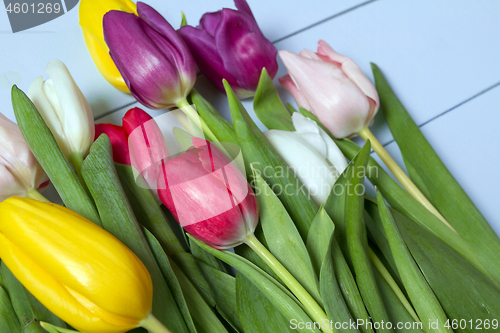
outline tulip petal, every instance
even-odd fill
[[[347,160],[340,149],[336,144],[322,128],[318,126],[316,122],[308,118],[297,112],[292,115],[293,124],[297,132],[304,138],[304,135],[308,133],[314,134],[316,138],[320,137],[323,144],[311,140],[313,135],[307,136],[307,141],[318,150],[318,147],[325,148],[324,156],[334,165],[337,170],[339,177],[348,165]]]
[[[13,122],[0,113],[0,166],[2,169],[0,177],[0,201],[15,195],[20,196],[25,196],[27,191],[33,188],[38,189],[42,184],[47,182],[48,178],[40,165],[34,156],[21,133],[18,126]]]
[[[132,94],[137,100],[150,108],[161,109],[172,107],[178,99],[182,98],[179,79],[172,54],[167,49],[172,46],[159,33],[133,14],[116,11],[110,11],[104,16],[103,23],[105,40],[110,49],[110,55],[117,66]]]
[[[147,113],[139,108],[133,108],[126,113],[122,120],[125,129],[129,135],[128,141],[132,166],[140,173],[154,194],[156,193],[158,178],[162,164],[170,155],[168,148],[162,133],[155,120]]]
[[[311,196],[317,204],[325,204],[332,187],[337,179],[335,169],[327,162],[326,157],[322,155],[308,142],[301,137],[299,133],[277,130],[271,130],[264,133],[268,140],[297,175]]]
[[[343,72],[356,84],[367,97],[371,99],[371,114],[369,118],[371,120],[377,112],[380,104],[379,96],[374,86],[353,60],[337,53],[324,41],[320,40],[318,43],[318,54],[328,58],[331,62],[339,63]]]
[[[112,146],[113,156],[113,160],[117,163],[128,165],[131,165],[129,148],[128,141],[128,137],[127,133],[123,127],[116,125],[107,123],[95,124],[95,141],[102,134],[106,134],[109,138],[111,142]]]
[[[164,40],[168,40],[168,47],[160,48],[168,59],[169,58],[172,63],[174,63],[178,73],[181,85],[180,90],[186,95],[190,92],[196,80],[196,67],[194,59],[184,41],[167,21],[154,9],[145,3],[139,2],[137,4],[137,10],[139,17],[162,36]]]
[[[200,20],[200,26],[208,33],[213,37],[215,34],[217,26],[218,26],[221,19],[221,13],[222,12],[218,11],[217,12],[209,13],[205,13]]]
[[[88,102],[75,82],[64,63],[58,60],[51,60],[46,67],[46,71],[50,78],[45,86],[52,84],[57,96],[57,103],[51,103],[53,107],[52,109],[55,113],[53,116],[57,118],[62,125],[62,128],[68,141],[71,152],[77,152],[85,155],[88,151],[93,141],[94,133],[94,121],[92,111]]]
[[[26,272],[15,275],[19,278],[29,278],[33,280],[29,283],[52,283],[56,281],[81,301],[85,299],[87,303],[82,305],[87,308],[97,306],[99,310],[93,309],[93,320],[103,319],[107,322],[123,320],[123,325],[128,325],[132,322],[138,323],[151,311],[152,301],[152,286],[151,277],[142,263],[127,247],[101,228],[65,207],[29,199],[12,198],[0,203],[0,221],[6,221],[10,223],[0,223],[0,235],[4,237],[3,242],[11,242],[13,246],[2,247],[0,257],[5,261],[5,257],[13,259],[17,258],[31,269],[30,260],[40,269],[32,276]],[[72,300],[60,290],[55,290],[53,295],[49,292],[51,288],[35,285],[30,291],[36,293],[43,293],[43,300],[50,303],[52,307],[60,310],[56,315],[67,314],[64,309],[64,303]],[[51,300],[51,295],[66,300],[59,305]],[[7,262],[8,267],[28,268],[19,263],[11,265]],[[45,272],[45,277],[38,278],[38,273]],[[63,318],[71,323],[71,318]]]
[[[0,256],[2,260],[21,283],[40,301],[57,316],[78,330],[84,332],[99,332],[120,333],[138,326],[136,321],[136,323],[122,321],[120,326],[111,324],[102,319],[75,299],[64,285],[60,284],[56,279],[33,261],[18,247],[0,232]]]
[[[254,21],[256,21],[254,16],[246,0],[234,0],[235,5],[238,11],[242,12],[246,14],[251,17]]]
[[[224,78],[230,83],[228,84],[237,86],[237,81],[225,68],[221,57],[215,44],[215,39],[207,31],[189,26],[184,26],[179,29],[179,33],[187,44],[193,55],[201,71],[216,87],[223,91],[224,91],[222,80]]]
[[[221,11],[221,21],[215,35],[215,43],[224,64],[224,68],[236,78],[239,86],[244,89],[255,91],[263,68],[266,68],[271,78],[276,75],[278,68],[276,57],[277,51],[273,44],[267,40],[261,32],[254,19],[243,13],[226,8]]]
[[[159,194],[162,201],[173,214],[176,219],[191,235],[215,248],[224,249],[233,247],[242,243],[248,234],[253,233],[258,220],[258,209],[254,195],[245,178],[237,168],[214,146],[202,139],[193,138],[194,148],[190,149],[185,153],[165,163],[159,179]]]
[[[318,117],[324,126],[337,138],[342,138],[350,136],[356,133],[363,128],[370,113],[370,105],[368,99],[355,83],[348,78],[338,67],[328,62],[303,57],[287,51],[280,51],[280,55],[290,75],[298,88],[309,103],[311,112]]]
[[[310,107],[307,101],[302,94],[293,81],[290,75],[286,75],[278,79],[280,83],[292,96],[296,102],[298,106],[310,111]]]

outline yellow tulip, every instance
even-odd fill
[[[129,93],[129,89],[109,54],[109,50],[104,40],[102,23],[104,14],[112,10],[119,10],[137,14],[136,4],[129,0],[81,0],[79,7],[79,13],[80,23],[86,45],[95,64],[103,77],[116,88],[124,92]]]
[[[67,208],[57,205],[26,198],[13,197],[0,203],[0,258],[23,285],[43,304],[57,316],[79,331],[89,333],[112,333],[125,332],[156,319],[151,315],[153,291],[152,280],[146,268],[134,253],[108,232]]]

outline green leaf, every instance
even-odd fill
[[[236,278],[202,262],[200,263],[200,267],[208,282],[213,296],[216,301],[216,308],[221,315],[233,328],[239,332],[243,332],[243,328],[238,315],[236,296]]]
[[[334,232],[335,226],[323,207],[320,208],[314,218],[310,228],[306,244],[307,250],[309,254],[316,273],[319,276],[322,264],[326,254],[329,250],[331,236]]]
[[[200,94],[194,89],[190,92],[190,98],[192,102],[196,107],[197,110],[201,117],[216,136],[220,142],[227,142],[237,144],[238,140],[234,131],[232,124],[220,115],[214,107]]]
[[[419,322],[415,322],[411,315],[409,314],[407,310],[402,304],[399,299],[396,295],[391,287],[382,276],[378,270],[374,270],[377,285],[387,310],[389,316],[393,325],[394,332],[401,333],[419,332],[423,332],[422,328],[423,328],[424,323],[419,327]],[[396,323],[401,323],[409,325],[409,326],[398,329]]]
[[[376,282],[368,250],[367,234],[364,219],[363,197],[364,193],[364,178],[366,171],[366,167],[370,152],[370,144],[368,140],[355,158],[347,185],[347,195],[345,203],[345,213],[347,244],[353,265],[357,283],[362,296],[369,313],[375,322],[390,321],[379,291]],[[388,332],[392,330],[380,329],[379,332]]]
[[[46,330],[50,333],[78,333],[77,331],[66,329],[59,327],[55,326],[45,322],[41,322],[40,325]]]
[[[153,303],[153,315],[172,331],[179,332],[189,332],[183,318],[170,290],[167,285],[142,231],[141,227],[135,217],[117,176],[112,157],[111,143],[108,137],[103,133],[93,144],[88,155],[83,164],[82,173],[86,183],[95,201],[102,220],[102,226],[135,253],[144,264],[150,273],[153,283],[154,292]]]
[[[366,174],[373,185],[377,186],[387,201],[392,207],[412,221],[426,229],[454,250],[485,276],[492,276],[479,260],[474,252],[468,244],[458,234],[454,233],[435,216],[424,207],[402,188],[394,180],[374,159],[370,157]],[[353,159],[361,148],[353,142],[347,139],[336,140],[327,129],[323,127],[317,118],[305,109],[299,108],[300,112],[305,116],[316,121],[330,136],[348,159]]]
[[[184,12],[181,11],[181,22],[180,27],[186,26],[187,24],[186,16],[185,16]]]
[[[0,286],[0,332],[22,332],[20,322],[17,316],[10,299],[8,295],[4,289]]]
[[[254,111],[257,116],[268,129],[273,129],[291,131],[295,131],[290,113],[283,104],[280,99],[279,96],[270,76],[265,68],[263,68],[253,102]]]
[[[238,273],[236,277],[237,307],[238,311],[245,333],[259,333],[264,332],[283,333],[294,332],[289,328],[290,324],[276,308],[256,286],[242,274]]]
[[[418,268],[407,247],[386,204],[382,195],[377,190],[377,199],[380,215],[399,275],[420,319],[424,322],[432,322],[437,321],[445,324],[447,318],[442,308],[427,282]],[[435,330],[428,330],[435,332],[450,332],[450,330],[442,326]]]
[[[4,289],[7,293],[10,299],[13,308],[17,316],[18,321],[26,333],[43,333],[46,331],[39,326],[39,321],[45,321],[62,327],[66,327],[65,323],[46,309],[43,305],[32,296],[14,276],[3,262],[1,264],[0,271],[4,285]]]
[[[294,222],[303,240],[307,240],[307,234],[311,223],[318,209],[317,205],[311,198],[297,177],[292,173],[287,171],[287,165],[270,144],[260,130],[255,124],[242,105],[240,101],[226,81],[224,81],[228,98],[234,125],[235,132],[244,157],[248,177],[252,177],[250,165],[270,184],[271,188],[275,191]]]
[[[394,209],[389,209],[408,248],[444,310],[450,320],[456,319],[460,321],[462,319],[474,321],[479,318],[492,320],[500,317],[500,291],[488,280],[445,244],[423,228],[413,223]],[[380,218],[377,204],[371,201],[366,201],[365,205],[372,218],[376,228],[383,229],[383,224]],[[457,329],[456,332],[470,332],[470,330]],[[392,256],[392,253],[384,253],[385,257]]]
[[[440,159],[394,93],[383,74],[376,65],[372,64],[377,90],[379,94],[382,108],[387,122],[406,162],[414,170],[413,179],[424,184],[430,195],[429,199],[432,203],[467,243],[485,268],[490,272],[496,285],[500,287],[500,239]]]
[[[181,278],[178,274],[174,273],[173,267],[170,263],[169,258],[163,249],[159,242],[151,232],[145,228],[143,229],[144,234],[156,260],[165,280],[169,287],[183,317],[190,332],[196,332],[196,329],[183,293],[184,289],[181,286],[181,280],[188,279],[183,275]],[[205,303],[203,299],[201,299],[201,303]],[[183,281],[186,285],[188,282]],[[176,269],[180,272],[180,269]]]
[[[313,268],[312,263],[305,245],[298,231],[290,217],[280,201],[263,178],[258,174],[254,172],[253,182],[259,209],[261,226],[270,251],[278,260],[297,280],[311,295],[317,302],[321,303],[321,298],[319,294],[318,280]]]
[[[332,244],[332,250],[334,269],[335,274],[347,305],[351,313],[355,319],[360,319],[365,322],[370,320],[364,303],[362,299],[357,285],[347,261],[352,265],[346,239],[345,203],[347,192],[347,181],[348,177],[352,172],[352,167],[355,161],[351,161],[348,166],[336,181],[328,198],[325,206],[325,210],[333,221],[335,221],[335,232],[334,234],[335,240]],[[363,326],[359,329],[364,333],[370,333],[374,331],[369,327]]]
[[[353,321],[353,319],[346,304],[336,278],[334,270],[332,249],[335,242],[334,229],[330,234],[330,241],[325,254],[320,273],[320,289],[328,318],[335,323],[349,323]],[[359,332],[359,329],[351,329],[350,327],[344,328],[341,327],[337,332]],[[334,223],[330,219],[331,226]],[[330,218],[325,214],[326,218]]]
[[[243,275],[257,287],[265,296],[282,314],[288,321],[294,320],[298,322],[307,323],[313,322],[305,312],[302,306],[298,303],[293,295],[278,282],[262,270],[247,260],[229,251],[225,251],[217,250],[193,238],[189,235],[198,245],[221,260],[234,267],[237,271]],[[319,332],[319,330],[312,328],[297,329],[300,332]]]
[[[98,225],[101,225],[99,216],[95,207],[68,161],[57,144],[52,134],[36,108],[26,94],[14,85],[12,88],[12,104],[18,125],[28,145],[36,158],[48,176],[60,196],[66,207],[85,217]]]

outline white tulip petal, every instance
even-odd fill
[[[64,63],[58,60],[53,60],[46,66],[46,71],[50,76],[52,82],[55,88],[60,107],[58,116],[67,137],[71,151],[84,154],[89,150],[94,138],[94,125],[92,112],[89,104],[76,84]]]
[[[264,133],[266,137],[284,160],[291,168],[290,172],[295,171],[298,177],[309,192],[314,201],[319,204],[324,204],[336,179],[336,173],[329,162],[305,140],[297,132],[291,132],[275,130],[271,130]]]

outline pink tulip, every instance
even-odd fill
[[[138,173],[142,176],[149,188],[158,200],[157,191],[157,181],[163,161],[170,156],[166,143],[160,129],[154,119],[147,113],[141,109],[136,107],[129,110],[122,119],[123,126],[108,124],[96,124],[96,139],[102,133],[106,134],[110,138],[113,149],[113,158],[115,162],[128,165],[132,165]]]
[[[158,180],[158,192],[161,200],[185,230],[194,237],[217,249],[225,249],[234,247],[243,243],[247,236],[252,235],[258,222],[259,214],[255,196],[245,177],[235,165],[230,162],[222,152],[209,142],[198,138],[192,139],[194,145],[184,153],[170,160],[163,164],[163,170]]]
[[[371,125],[379,107],[380,102],[375,87],[352,60],[335,52],[326,42],[319,40],[317,53],[307,50],[302,50],[299,55],[286,51],[280,51],[279,54],[290,74],[278,79],[284,88],[293,96],[298,105],[308,110],[318,117],[322,124],[337,138],[351,137],[367,126]]]
[[[29,148],[17,125],[0,113],[0,201],[14,196],[27,197],[30,190],[38,190],[48,185],[49,181],[47,176]]]

